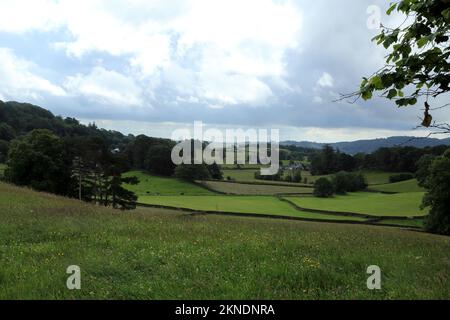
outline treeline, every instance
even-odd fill
[[[109,149],[105,141],[98,137],[59,137],[48,129],[36,129],[23,136],[12,141],[8,155],[7,168],[3,176],[7,181],[21,186],[28,186],[39,191],[43,191],[74,198],[106,206],[123,209],[135,209],[137,198],[135,194],[122,187],[123,183],[138,184],[137,177],[122,178],[122,174],[127,168],[123,155],[113,154]]]
[[[127,159],[128,166],[132,168],[147,171],[156,175],[167,176],[174,176],[180,179],[189,181],[202,180],[223,180],[223,174],[220,167],[216,164],[207,165],[203,164],[182,165],[176,166],[171,159],[172,150],[176,143],[172,140],[148,137],[144,135],[140,135],[131,141],[125,148],[124,153]],[[194,163],[194,158],[195,142],[191,139],[191,163]],[[206,149],[207,144],[203,142],[202,150]]]
[[[280,150],[279,159],[282,160],[296,160],[301,161],[307,159],[312,155],[316,153],[316,149],[301,147],[293,145],[282,145],[284,146],[280,146]]]
[[[151,138],[144,135],[135,136],[131,135],[126,136],[119,132],[100,129],[94,124],[84,125],[74,118],[61,118],[40,107],[29,104],[0,101],[0,163],[8,163],[8,168],[3,176],[11,183],[82,200],[116,208],[130,209],[135,207],[137,196],[121,186],[126,183],[138,183],[134,177],[123,178],[122,174],[131,169],[139,169],[163,176],[173,176],[190,181],[224,178],[219,165],[183,165],[176,167],[171,160],[171,152],[175,142],[168,139]]]
[[[353,171],[363,169],[381,170],[391,172],[408,172],[413,173],[418,170],[418,162],[421,157],[428,154],[436,156],[442,155],[449,146],[441,145],[443,146],[429,147],[423,148],[405,147],[381,148],[370,154],[357,154],[353,156],[343,153],[338,150],[334,150],[331,146],[324,146],[323,149],[310,156],[310,170],[312,175],[324,175],[336,173],[342,171]]]
[[[96,137],[102,139],[108,148],[113,149],[117,148],[122,149],[135,138],[132,135],[126,136],[119,132],[102,129],[97,128],[96,124],[84,125],[79,123],[79,121],[73,118],[63,118],[58,116],[54,116],[51,112],[38,106],[25,103],[11,102],[4,102],[0,101],[0,161],[5,163],[11,141],[17,138],[19,138],[36,129],[45,129],[49,130],[59,137]]]

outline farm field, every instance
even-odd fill
[[[234,183],[217,181],[207,181],[203,182],[206,187],[222,193],[241,195],[265,195],[288,194],[312,194],[313,190],[312,188],[302,187],[267,185]]]
[[[203,211],[254,214],[293,217],[309,219],[316,219],[348,221],[365,221],[364,218],[322,214],[304,212],[296,209],[288,203],[271,196],[179,196],[175,197],[159,196],[144,196],[139,198],[139,203],[164,206],[176,208],[180,208]]]
[[[415,179],[410,179],[412,180],[403,181],[395,183],[390,183],[381,185],[371,186],[370,189],[375,191],[388,192],[398,193],[417,192],[425,192],[426,190],[418,185],[418,181]]]
[[[335,224],[224,216],[192,215],[170,210],[141,208],[131,212],[124,212],[45,194],[0,183],[0,250],[2,265],[0,272],[0,299],[230,299],[450,299],[450,270],[449,266],[450,238],[395,228],[376,227],[363,225]],[[380,266],[387,277],[383,278],[383,290],[371,291],[366,288],[366,267],[374,264]],[[82,289],[71,291],[66,288],[66,267],[73,264],[80,265],[82,272]]]
[[[254,174],[260,169],[247,169],[243,170],[235,169],[224,169],[223,174],[225,182],[229,176],[233,180],[239,182],[250,183],[256,183],[262,185],[266,184],[275,185],[298,186],[305,186],[304,183],[294,183],[282,181],[275,181],[261,180],[255,179]],[[309,172],[302,171],[302,178],[305,175],[309,177],[310,176]],[[305,185],[310,186],[309,183]]]
[[[223,171],[225,180],[228,177],[236,181],[247,182],[269,183],[269,181],[264,181],[255,179],[254,174],[259,170],[255,169],[241,169],[243,170],[235,169],[224,169]],[[389,177],[397,173],[364,170],[360,172],[362,172],[366,179],[369,186],[389,184]],[[324,177],[329,178],[333,175],[319,175],[313,176],[310,172],[306,171],[301,171],[302,179],[307,178],[307,183],[312,185],[318,179]],[[290,185],[290,183],[286,182],[275,182],[280,183]]]
[[[131,171],[124,174],[124,177],[131,176],[137,176],[139,180],[139,185],[124,185],[129,190],[135,192],[138,196],[151,195],[211,195],[215,193],[195,184],[179,180],[172,178],[155,176],[139,171]]]
[[[137,193],[139,203],[153,205],[204,211],[214,211],[243,214],[255,214],[294,217],[308,219],[321,219],[337,221],[353,221],[364,222],[367,218],[325,213],[312,213],[297,209],[291,204],[279,200],[274,195],[283,194],[285,199],[302,208],[336,212],[350,212],[378,216],[421,216],[427,214],[419,210],[421,195],[413,194],[406,196],[397,195],[393,197],[389,195],[370,193],[361,193],[328,199],[310,197],[305,194],[312,192],[312,188],[300,186],[278,184],[280,185],[258,184],[251,182],[247,184],[213,181],[206,181],[195,184],[181,181],[174,178],[159,177],[137,171],[127,172],[126,176],[137,175],[140,181],[137,186],[128,185],[127,188]],[[421,222],[405,220],[390,222],[386,221],[382,223],[409,227],[417,227]],[[216,193],[226,193],[229,195],[220,195]],[[300,193],[306,195],[300,197]]]
[[[225,169],[224,167],[223,171],[223,175],[225,180],[229,177],[234,180],[238,181],[247,182],[257,182],[260,180],[255,179],[255,173],[260,170],[258,169],[247,169],[243,170],[237,169]]]
[[[427,210],[420,210],[420,206],[424,192],[404,193],[394,194],[390,195],[384,194],[364,192],[352,193],[342,196],[335,196],[331,198],[303,197],[291,197],[286,198],[300,207],[304,208],[337,212],[350,212],[378,216],[387,216],[408,217],[423,216],[427,214]]]

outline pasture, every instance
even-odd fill
[[[228,194],[243,195],[266,195],[289,194],[312,194],[313,190],[312,188],[296,186],[280,186],[264,184],[254,184],[234,183],[218,181],[206,181],[202,183],[206,186],[206,187],[219,192]]]
[[[423,210],[419,209],[424,193],[422,192],[391,194],[385,194],[365,192],[351,193],[341,196],[335,196],[331,198],[303,197],[291,197],[286,198],[300,207],[310,209],[338,212],[347,212],[377,216],[413,217],[424,216],[428,213],[427,209]]]
[[[155,176],[139,171],[131,171],[124,174],[124,177],[131,176],[137,176],[139,180],[139,185],[124,185],[129,190],[135,192],[138,196],[157,195],[210,195],[214,193],[193,183],[182,181],[172,178]]]
[[[166,207],[181,208],[201,211],[234,213],[245,214],[256,214],[278,216],[294,217],[308,219],[332,220],[365,221],[364,218],[311,213],[298,210],[286,202],[280,200],[275,197],[267,196],[179,196],[175,197],[161,196],[144,196],[139,198],[139,202],[143,204],[166,206]]]
[[[362,225],[335,224],[224,216],[194,215],[169,210],[140,208],[132,212],[123,212],[0,183],[0,299],[450,299],[450,270],[449,266],[450,238],[394,228],[377,227]],[[366,288],[366,268],[370,265],[380,265],[383,275],[382,290],[371,291]],[[82,289],[71,291],[66,288],[66,268],[74,264],[81,266]]]
[[[418,185],[418,181],[415,179],[410,179],[412,180],[403,181],[395,183],[391,183],[379,185],[371,186],[370,189],[376,191],[385,192],[398,193],[419,192],[425,192],[426,190]]]

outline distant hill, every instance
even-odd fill
[[[443,139],[429,138],[417,138],[405,136],[398,136],[394,137],[366,140],[361,140],[350,142],[345,142],[329,143],[330,146],[341,151],[349,154],[364,153],[371,153],[382,147],[409,146],[420,148],[431,147],[442,145],[446,145],[450,146],[450,138]],[[292,145],[305,148],[321,149],[327,143],[319,143],[304,141],[296,142],[298,141],[285,141],[280,143],[283,145]]]

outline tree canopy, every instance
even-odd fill
[[[450,9],[448,0],[403,0],[391,5],[387,12],[388,16],[395,11],[405,15],[405,20],[402,25],[395,28],[382,27],[381,32],[373,39],[378,45],[382,45],[390,51],[386,58],[386,65],[369,77],[362,80],[359,91],[346,95],[342,98],[361,97],[365,100],[370,100],[375,92],[380,92],[382,97],[395,101],[397,106],[402,107],[417,104],[422,97],[424,105],[424,114],[421,125],[425,127],[433,127],[444,133],[450,132],[450,125],[433,121],[432,111],[449,105],[434,105],[431,99],[446,94],[450,91],[450,65],[449,61],[450,51]]]

